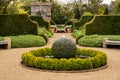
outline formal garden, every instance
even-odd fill
[[[24,0],[1,0],[0,3],[0,60],[0,80],[22,80],[20,79],[27,80],[61,80],[61,79],[65,80],[69,79],[70,80],[81,80],[79,79],[86,80],[119,80],[120,72],[119,58],[120,54],[120,21],[119,8],[120,2],[119,0],[111,1],[111,4],[102,3],[103,0],[99,0],[95,1],[89,0],[92,2],[87,2],[76,0],[71,1],[65,4],[59,2],[54,0],[28,0],[30,1]]]

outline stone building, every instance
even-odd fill
[[[36,15],[39,11],[40,13],[43,18],[43,19],[47,19],[51,20],[51,3],[49,2],[35,2],[31,4],[31,15]]]

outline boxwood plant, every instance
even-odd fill
[[[72,58],[66,59],[68,58],[62,58],[58,59],[53,57],[52,54],[52,49],[50,48],[43,48],[35,50],[34,50],[27,52],[26,52],[23,54],[22,54],[21,58],[22,56],[22,63],[27,66],[36,68],[40,69],[51,70],[66,71],[77,70],[85,70],[97,68],[102,66],[106,65],[107,61],[107,58],[105,53],[103,52],[93,50],[87,49],[82,49],[78,48],[76,51],[76,55],[89,56],[86,58],[79,58],[81,57]]]

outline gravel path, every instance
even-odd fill
[[[33,70],[26,68],[20,65],[22,64],[20,64],[21,58],[21,54],[24,52],[35,49],[39,48],[40,47],[35,47],[33,48],[24,48],[8,49],[0,50],[0,80],[120,80],[120,49],[112,49],[96,48],[91,48],[89,49],[99,50],[107,53],[108,59],[108,66],[109,64],[108,68],[98,71],[93,72],[77,73],[61,73],[49,72],[45,72],[38,70]],[[51,47],[52,43],[57,39],[63,35],[66,35],[66,37],[70,38],[75,41],[73,37],[69,36],[72,34],[62,33],[55,33],[53,37],[51,38],[50,39],[47,45],[42,47]],[[81,47],[81,48],[85,48],[85,47]],[[88,47],[86,47],[86,48],[90,48]],[[80,47],[79,45],[78,47]]]

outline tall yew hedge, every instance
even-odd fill
[[[47,29],[49,28],[49,23],[44,20],[41,16],[30,16],[31,20],[36,21],[39,25],[39,27],[43,27]]]
[[[86,34],[89,35],[95,34],[104,35],[120,35],[120,14],[119,16],[117,15],[118,16],[114,15],[111,15],[107,16],[96,16],[92,23],[91,23],[87,25],[86,26]]]
[[[86,23],[92,20],[93,18],[93,16],[82,16],[80,20],[81,21],[76,22],[75,25],[75,29],[77,29],[77,30],[81,27]]]
[[[37,23],[34,22],[30,20],[30,19],[27,14],[14,14],[10,15],[6,14],[8,15],[1,14],[0,17],[0,36],[12,36],[19,35],[32,34],[37,35],[38,32],[37,27],[38,26]]]

